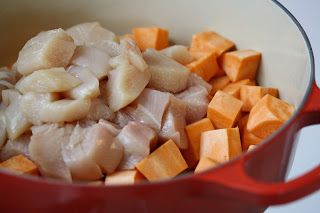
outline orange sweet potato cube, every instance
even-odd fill
[[[203,132],[201,136],[200,153],[200,158],[207,157],[219,163],[222,163],[231,159],[241,154],[242,152],[240,137],[239,128],[228,128],[226,129],[222,129],[214,130]]]
[[[195,61],[194,61],[187,65],[187,66],[192,72],[197,74],[198,76],[202,77],[205,81],[209,81],[218,71],[220,69],[218,64],[217,61],[216,55],[214,52],[210,52],[212,53],[207,54],[200,58]]]
[[[260,63],[261,57],[261,53],[258,52],[253,50],[240,50],[236,51],[228,52],[222,55],[221,60],[221,64],[222,68],[226,73],[229,76],[230,80],[234,82],[245,79],[249,79],[254,80],[256,76],[256,73]]]
[[[241,114],[242,102],[231,95],[219,90],[216,93],[212,99],[208,106],[207,117],[209,118],[216,128],[229,128],[233,127],[240,117]]]
[[[105,181],[105,185],[111,185],[128,184],[133,184],[140,181],[145,180],[145,179],[141,173],[136,170],[126,170],[122,171],[117,171],[111,174],[106,176]]]
[[[201,133],[205,131],[213,130],[214,128],[209,118],[205,118],[198,121],[188,125],[185,128],[188,139],[188,149],[182,150],[181,152],[189,167],[190,168],[194,168],[198,162],[199,161],[200,149],[200,143]]]
[[[263,139],[258,137],[251,133],[247,130],[247,125],[249,114],[248,114],[244,116],[239,120],[238,125],[240,133],[241,138],[242,150],[244,151],[248,150],[248,149],[251,145],[255,145],[260,143]]]
[[[18,155],[12,157],[7,160],[0,163],[0,168],[3,168],[17,173],[22,174],[38,175],[38,169],[36,165],[30,160],[24,156],[22,155]]]
[[[239,99],[240,99],[240,89],[242,85],[250,85],[254,86],[256,84],[252,81],[249,80],[251,79],[245,79],[237,82],[231,83],[230,83],[221,90],[223,91]]]
[[[267,94],[271,95],[275,97],[278,97],[278,90],[275,88],[267,88],[259,86],[253,86],[245,85],[241,85],[240,90],[240,99],[243,103],[242,111],[249,112],[252,108],[263,96]]]
[[[148,48],[153,48],[157,50],[160,50],[165,48],[168,47],[169,43],[169,38],[168,40],[169,35],[168,31],[165,29],[160,28],[156,27],[152,27],[148,28],[134,28],[132,32],[133,32],[134,39],[136,42],[141,51],[145,51]]]
[[[216,52],[219,57],[222,53],[223,53],[234,48],[235,44],[231,41],[214,32],[210,31],[205,31],[207,32],[201,32],[197,34],[196,34],[192,37],[192,41],[190,47],[190,52],[196,52],[194,53],[205,52]]]
[[[218,163],[211,159],[207,157],[204,157],[200,159],[199,162],[196,167],[194,171],[194,173],[198,173],[212,168],[218,165]]]
[[[290,118],[294,111],[294,107],[284,101],[272,96],[268,94],[261,99],[257,102],[250,112],[248,120],[247,127],[248,131],[261,138],[265,138],[270,135],[280,127]]]
[[[230,80],[228,77],[229,76],[223,76],[219,77],[215,77],[212,79],[211,79],[209,83],[211,84],[212,88],[210,92],[210,95],[214,95],[218,90],[221,90],[229,84]]]
[[[188,166],[179,150],[177,146],[172,140],[168,140],[167,142],[162,145],[153,152],[147,157],[137,164],[136,167],[148,180],[153,181],[165,179],[172,178],[176,176],[183,171],[188,168]]]

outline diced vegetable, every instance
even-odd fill
[[[247,124],[249,116],[250,115],[245,115],[239,120],[238,125],[241,137],[242,150],[244,151],[248,150],[248,149],[251,145],[255,145],[261,143],[263,139],[256,136],[250,132],[249,132],[247,128]]]
[[[174,177],[188,168],[188,166],[180,152],[176,144],[171,140],[169,140],[157,149],[147,157],[139,163],[136,167],[149,181],[153,181],[166,179]]]
[[[246,79],[254,80],[255,79],[257,70],[260,63],[261,57],[261,53],[251,50],[236,50],[238,51],[228,52],[222,55],[221,62],[222,67],[230,79],[230,80],[234,82]]]
[[[204,171],[205,171],[214,167],[218,165],[218,163],[208,157],[204,157],[200,159],[199,162],[196,167],[194,171],[194,173],[198,173]]]
[[[145,179],[141,173],[136,170],[126,170],[124,171],[117,171],[114,173],[106,176],[105,181],[105,185],[115,185],[128,184],[132,184],[145,180]]]
[[[212,122],[216,128],[229,128],[233,127],[239,118],[241,111],[242,105],[243,105],[241,101],[226,93],[219,90],[220,91],[217,91],[215,95],[209,104],[208,109],[207,116]]]
[[[240,99],[240,89],[242,85],[248,85],[253,86],[256,84],[248,79],[243,79],[245,80],[237,81],[239,82],[230,83],[222,89],[222,91],[227,93],[237,98],[238,99]]]
[[[250,112],[247,127],[248,131],[261,138],[265,138],[270,135],[284,124],[291,116],[294,111],[294,107],[286,102],[267,94],[261,99],[255,105]]]
[[[243,105],[242,110],[248,112],[252,109],[252,108],[263,96],[267,94],[271,95],[275,97],[278,97],[278,90],[275,88],[269,88],[258,86],[254,86],[242,85],[240,88],[240,99],[243,103]]]
[[[13,157],[1,163],[0,164],[0,168],[2,169],[6,169],[16,173],[22,174],[37,175],[38,175],[38,171],[37,167],[34,163],[24,156],[22,155],[18,155]]]
[[[215,52],[210,52],[212,53],[207,54],[193,62],[192,62],[186,66],[194,73],[195,73],[201,77],[206,81],[209,81],[218,71],[220,69],[218,64],[217,61],[217,57]]]
[[[200,158],[200,145],[201,133],[207,131],[214,130],[214,128],[211,122],[208,118],[203,118],[203,119],[188,125],[185,128],[188,138],[188,149],[186,150],[182,150],[181,152],[189,167],[190,168],[194,168],[197,164]]]
[[[225,76],[220,76],[222,77],[219,77],[211,79],[209,83],[211,84],[212,88],[210,92],[210,95],[214,95],[218,90],[224,90],[222,89],[228,85],[230,81],[229,77]]]
[[[165,48],[168,47],[169,42],[168,39],[169,34],[167,30],[162,28],[152,27],[148,28],[135,28],[132,30],[134,38],[134,39],[137,43],[141,51],[145,51],[148,48],[153,48],[157,50],[160,50]]]
[[[208,131],[201,133],[200,155],[200,159],[204,157],[208,157],[213,160],[219,163],[222,163],[231,159],[241,154],[242,152],[240,137],[239,128],[229,128],[227,129],[221,129]]]
[[[235,44],[231,41],[214,32],[208,31],[204,32],[201,32],[193,36],[190,48],[191,53],[195,52],[193,53],[201,52],[199,53],[208,52],[216,52],[219,57],[222,53],[223,53],[234,48]]]

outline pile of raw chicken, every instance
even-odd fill
[[[4,68],[0,71],[2,91],[2,105],[0,124],[0,157],[2,161],[19,154],[26,156],[36,164],[42,176],[70,181],[90,181],[99,180],[105,176],[117,171],[134,169],[137,163],[148,156],[156,147],[170,139],[181,149],[186,149],[188,145],[186,134],[184,129],[187,123],[195,122],[206,115],[208,104],[208,95],[212,87],[195,74],[191,73],[185,66],[166,56],[164,52],[148,49],[142,54],[134,41],[129,38],[118,39],[114,34],[97,23],[82,23],[66,30],[58,29],[42,32],[28,41],[20,52],[17,61],[9,71]],[[151,77],[150,68],[156,73]],[[189,63],[192,59],[188,57],[184,59]],[[181,48],[182,55],[188,50]]]

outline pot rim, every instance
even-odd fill
[[[29,175],[23,175],[21,176],[4,170],[0,171],[0,176],[8,176],[8,178],[22,182],[28,182],[34,184],[38,184],[46,185],[52,187],[66,187],[80,190],[81,189],[91,189],[95,190],[100,189],[110,189],[115,190],[126,187],[134,188],[147,187],[161,186],[171,184],[176,184],[182,181],[190,180],[194,177],[213,172],[216,170],[222,169],[226,167],[252,153],[257,152],[267,146],[276,141],[276,137],[284,132],[285,129],[294,123],[294,122],[303,109],[309,97],[312,87],[312,85],[315,80],[315,69],[314,56],[311,44],[309,39],[305,31],[299,22],[291,12],[283,5],[277,0],[271,0],[274,4],[280,8],[293,22],[300,32],[302,36],[308,51],[310,62],[311,67],[310,72],[310,76],[307,89],[305,93],[301,102],[297,108],[294,113],[287,122],[271,135],[267,138],[252,151],[250,152],[242,153],[241,155],[219,165],[214,168],[208,170],[197,174],[184,174],[175,178],[166,180],[161,180],[153,182],[142,181],[142,182],[131,185],[126,184],[118,185],[111,185],[107,186],[103,185],[90,185],[86,182],[82,182],[68,183],[64,181],[60,180],[52,179],[47,179],[40,177],[36,177]]]

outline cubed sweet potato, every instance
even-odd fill
[[[145,179],[141,173],[136,170],[126,170],[122,171],[117,171],[111,174],[106,176],[105,181],[105,185],[111,185],[128,184],[133,184],[140,181],[145,180]]]
[[[200,159],[198,164],[197,165],[197,166],[194,171],[194,173],[198,173],[212,168],[218,165],[218,163],[211,159],[207,157],[204,157]]]
[[[238,125],[240,132],[241,138],[242,150],[244,151],[248,150],[248,149],[251,145],[255,145],[260,143],[263,139],[258,137],[251,133],[247,130],[247,125],[249,114],[248,114],[244,116],[239,120]]]
[[[240,80],[247,79],[247,78],[253,80],[255,79],[257,70],[259,66],[261,58],[261,53],[258,52],[253,50],[238,50],[236,51],[228,52],[222,55],[221,62],[222,69],[223,69],[231,80],[231,81],[235,82]]]
[[[209,31],[205,31],[207,32],[201,32],[197,34],[196,34],[192,37],[192,41],[190,47],[190,52],[216,52],[219,57],[222,53],[223,53],[234,48],[235,44],[231,41],[226,38],[222,37],[222,36],[215,32]]]
[[[240,137],[239,128],[229,128],[227,129],[222,129],[214,130],[203,132],[201,136],[200,153],[200,158],[207,157],[219,163],[221,163],[231,159],[241,154],[242,152]]]
[[[258,86],[241,85],[240,90],[240,99],[243,103],[242,111],[249,112],[252,108],[263,96],[267,94],[271,95],[275,97],[278,97],[278,90],[275,88],[269,88]]]
[[[221,90],[229,84],[230,80],[228,76],[222,76],[220,77],[215,77],[212,79],[211,79],[209,83],[211,84],[212,88],[210,92],[210,95],[214,95],[218,90]]]
[[[242,102],[231,95],[219,90],[216,93],[209,104],[208,107],[207,117],[210,119],[216,128],[229,128],[233,127],[239,118],[241,114]]]
[[[169,43],[169,39],[168,38],[169,34],[167,30],[165,29],[160,28],[156,27],[149,27],[144,28],[134,28],[132,32],[133,32],[134,39],[139,47],[141,51],[145,51],[148,48],[153,48],[157,50],[160,50],[165,48],[168,47]]]
[[[21,174],[27,174],[34,175],[38,175],[38,167],[30,160],[24,156],[22,155],[17,155],[13,157],[12,157],[7,160],[0,163],[0,168],[7,169],[14,172]]]
[[[279,128],[290,118],[294,111],[294,107],[284,101],[272,96],[268,94],[261,99],[255,105],[250,112],[248,120],[247,127],[248,131],[261,138],[265,138],[270,135]]]
[[[200,149],[200,143],[201,133],[205,131],[213,130],[214,128],[209,118],[205,118],[198,121],[188,125],[185,128],[188,138],[188,149],[184,150],[182,150],[182,154],[187,163],[189,167],[190,168],[194,168],[198,162],[199,161]]]
[[[172,178],[176,176],[183,171],[188,168],[188,166],[180,152],[180,151],[176,144],[172,140],[168,140],[167,142],[162,145],[147,157],[135,166],[148,180],[153,181],[165,179]]]
[[[254,86],[255,84],[255,82],[250,80],[251,79],[245,79],[237,82],[231,83],[230,83],[221,90],[223,91],[231,95],[232,95],[237,98],[240,99],[240,89],[242,85],[249,85]]]
[[[218,64],[217,62],[217,58],[216,53],[212,52],[211,52],[196,60],[187,65],[187,66],[191,71],[195,73],[201,77],[206,81],[209,81],[218,71],[220,69]]]

